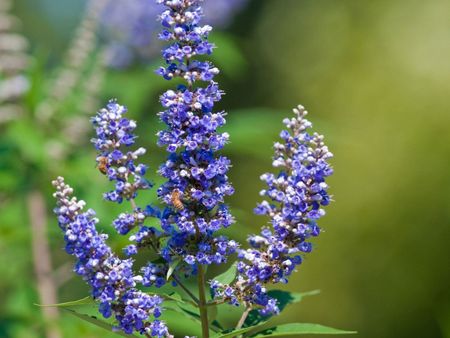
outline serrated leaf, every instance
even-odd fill
[[[222,284],[231,284],[234,280],[236,278],[237,272],[237,263],[233,263],[225,272],[213,278],[213,280],[215,280]]]
[[[90,296],[88,296],[84,298],[78,300],[61,303],[55,304],[33,304],[40,307],[70,307],[74,306],[85,305],[90,304],[94,302]]]
[[[213,336],[212,338],[225,338],[238,336],[244,333],[246,333],[256,329],[266,324],[267,324],[267,322],[263,322],[253,326],[244,328],[236,330],[231,330],[233,331],[219,333]]]
[[[73,310],[67,309],[63,309],[72,315],[77,317],[83,320],[106,330],[110,332],[112,332],[123,337],[128,337],[126,338],[134,337],[138,337],[135,335],[130,335],[123,332],[117,331],[115,331],[113,325],[112,325],[107,322],[103,320],[101,320],[96,317],[80,313]]]
[[[169,279],[175,270],[178,265],[180,264],[181,260],[182,259],[177,259],[170,263],[168,271],[166,277],[167,280],[169,280]]]
[[[301,301],[304,297],[309,296],[320,294],[320,290],[316,290],[300,293],[294,293],[286,291],[280,290],[271,290],[267,292],[268,296],[277,300],[277,304],[280,311],[283,311],[287,305],[297,303]],[[273,316],[270,315],[268,316],[262,316],[258,310],[252,310],[246,320],[244,326],[250,326],[255,325],[263,321],[266,321]]]
[[[291,323],[289,324],[284,324],[274,327],[265,330],[260,332],[253,336],[258,338],[265,337],[294,336],[304,334],[355,334],[357,331],[349,331],[337,329],[325,326],[319,324],[301,323]]]

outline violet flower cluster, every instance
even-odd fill
[[[271,220],[271,227],[264,227],[259,235],[250,236],[248,240],[251,249],[239,250],[238,277],[234,285],[223,285],[215,281],[211,282],[217,296],[226,298],[230,303],[235,304],[242,300],[247,307],[262,306],[262,314],[275,314],[279,312],[275,299],[268,297],[266,287],[267,283],[287,283],[290,275],[302,261],[302,254],[311,252],[312,245],[309,239],[319,235],[320,229],[317,224],[317,220],[325,214],[323,207],[329,204],[330,198],[327,192],[328,186],[324,180],[334,172],[328,162],[332,155],[323,141],[323,136],[316,133],[311,134],[307,131],[312,125],[304,116],[308,113],[302,106],[298,106],[294,111],[296,118],[283,120],[288,130],[283,130],[280,135],[283,141],[274,144],[275,154],[272,165],[276,168],[281,168],[277,174],[267,173],[260,177],[267,185],[267,189],[261,191],[261,195],[269,198],[259,204],[255,210],[256,214],[269,216]]]
[[[162,10],[160,5],[156,4],[153,0],[113,0],[108,3],[102,15],[101,22],[104,39],[107,44],[107,50],[106,54],[107,64],[114,68],[124,68],[129,66],[136,61],[153,60],[160,49],[161,45],[154,42],[159,30],[159,25],[154,19]],[[205,0],[203,4],[204,18],[206,23],[219,27],[224,27],[228,25],[233,17],[237,13],[247,4],[248,0]]]
[[[135,163],[138,157],[144,155],[146,151],[143,147],[133,151],[124,151],[123,147],[127,148],[131,146],[135,143],[135,137],[132,133],[136,126],[134,121],[124,118],[123,114],[127,112],[125,107],[113,100],[108,103],[107,107],[102,110],[91,120],[96,129],[97,138],[92,140],[99,153],[97,159],[98,169],[108,176],[109,180],[115,182],[115,189],[105,194],[105,199],[114,202],[122,203],[124,199],[129,200],[134,199],[137,195],[138,190],[151,188],[151,184],[144,178],[147,168],[145,165]]]
[[[136,282],[143,278],[134,274],[132,269],[133,263],[130,259],[122,260],[112,253],[111,249],[106,243],[107,235],[98,233],[96,226],[98,220],[95,216],[95,212],[91,209],[83,212],[85,202],[72,197],[73,189],[65,183],[63,178],[60,177],[52,183],[56,189],[54,196],[57,200],[57,207],[54,211],[58,217],[58,222],[65,235],[66,247],[66,252],[76,257],[77,261],[74,271],[81,276],[90,285],[93,298],[99,302],[99,310],[105,318],[114,315],[120,329],[129,334],[135,332],[160,337],[168,337],[168,331],[166,326],[158,320],[148,321],[152,318],[158,318],[161,314],[161,308],[162,298],[155,295],[151,296],[136,289]]]
[[[53,182],[56,192],[58,222],[65,235],[66,251],[78,259],[74,269],[91,286],[93,298],[99,302],[99,311],[106,317],[115,316],[117,328],[129,334],[137,332],[146,336],[171,337],[165,323],[158,319],[162,312],[162,297],[144,292],[149,287],[160,288],[170,281],[174,287],[180,286],[191,298],[200,311],[203,333],[207,337],[208,327],[206,306],[218,303],[243,304],[248,309],[259,309],[264,316],[279,313],[277,301],[268,295],[267,286],[271,283],[287,283],[289,277],[302,260],[302,256],[312,250],[310,239],[321,233],[316,221],[324,215],[323,207],[330,202],[325,179],[333,173],[328,161],[332,156],[319,134],[309,132],[312,123],[305,119],[306,111],[300,106],[294,110],[295,117],[283,121],[288,129],[281,132],[282,142],[276,142],[273,166],[281,170],[275,174],[268,173],[260,177],[268,186],[261,193],[266,199],[256,206],[255,213],[269,217],[271,225],[263,228],[260,234],[248,237],[249,249],[241,249],[239,243],[217,233],[236,222],[224,200],[235,192],[227,176],[231,164],[228,158],[218,153],[228,142],[229,134],[217,130],[225,125],[226,112],[214,109],[223,94],[214,80],[220,70],[204,58],[214,51],[214,45],[208,41],[211,26],[201,24],[202,10],[198,0],[156,0],[165,8],[159,16],[163,28],[158,37],[169,45],[161,51],[165,64],[157,70],[157,74],[168,80],[176,79],[178,86],[163,93],[159,99],[163,108],[158,114],[166,128],[158,133],[158,145],[166,149],[168,156],[157,172],[166,180],[156,191],[162,206],[147,205],[143,207],[137,205],[135,199],[139,191],[151,188],[152,184],[144,177],[148,167],[137,160],[146,153],[144,148],[134,148],[136,122],[125,117],[127,109],[112,99],[92,120],[97,136],[91,140],[98,152],[97,161],[98,170],[112,182],[114,189],[104,194],[104,199],[122,205],[128,201],[131,209],[123,212],[111,223],[119,234],[129,236],[130,244],[124,248],[125,260],[118,257],[106,243],[107,236],[98,232],[95,225],[99,222],[92,210],[83,211],[85,203],[72,197],[72,189],[60,178]],[[226,263],[236,253],[238,258],[236,279],[227,285],[213,279],[210,284],[215,300],[207,304],[204,289],[205,279],[203,266]],[[199,297],[194,296],[181,282],[192,276],[197,276],[199,283]],[[153,252],[158,258],[152,259],[137,267],[132,257],[144,250]],[[149,217],[157,220],[158,226],[148,226]]]
[[[236,251],[238,243],[225,237],[213,235],[220,229],[229,227],[234,221],[223,199],[235,192],[228,180],[227,173],[230,167],[230,160],[223,156],[218,156],[214,153],[223,148],[230,136],[226,133],[220,133],[216,130],[225,124],[225,112],[214,112],[214,104],[220,100],[223,93],[213,79],[219,70],[209,62],[196,60],[197,56],[212,54],[214,46],[207,40],[211,27],[207,25],[203,26],[199,24],[202,13],[200,7],[195,7],[196,1],[158,1],[168,7],[160,17],[164,29],[160,35],[160,39],[169,43],[162,53],[167,65],[159,69],[157,73],[166,79],[181,78],[187,84],[178,86],[177,90],[168,90],[161,97],[161,103],[165,110],[159,113],[161,121],[167,125],[167,129],[158,132],[158,144],[165,147],[169,154],[166,162],[160,167],[159,173],[168,180],[158,190],[158,196],[163,202],[172,207],[172,212],[165,213],[161,220],[162,227],[170,239],[163,251],[164,258],[172,260],[176,257],[182,258],[195,272],[196,264],[208,265],[225,263],[228,256]],[[201,86],[202,82],[206,82],[205,86]]]

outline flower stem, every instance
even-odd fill
[[[209,328],[207,308],[205,290],[205,272],[203,266],[200,264],[198,264],[198,278],[199,300],[199,304],[200,316],[202,327],[202,337],[205,338],[209,338]]]
[[[130,200],[130,203],[132,207],[133,211],[137,208],[137,205],[134,199],[132,197]]]
[[[252,309],[250,306],[246,308],[239,321],[237,324],[235,329],[237,330],[241,329],[248,315]]]

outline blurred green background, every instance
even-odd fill
[[[231,178],[237,193],[229,200],[238,221],[231,234],[243,240],[246,234],[257,230],[266,220],[251,215],[262,186],[258,175],[270,169],[271,146],[282,127],[281,121],[299,102],[307,107],[316,130],[325,134],[334,158],[335,175],[329,180],[335,200],[322,222],[324,232],[316,242],[315,249],[291,280],[286,289],[300,291],[320,289],[321,294],[289,308],[277,321],[315,322],[336,327],[357,330],[363,338],[450,337],[450,16],[450,1],[387,0],[369,1],[347,0],[253,0],[226,31],[217,34],[217,61],[223,70],[218,81],[227,94],[219,106],[229,111],[229,123],[226,129],[231,135],[231,143],[224,151],[232,160]],[[45,194],[49,216],[53,205],[49,180],[59,173],[76,187],[78,196],[99,212],[107,231],[115,209],[99,199],[107,184],[95,170],[95,155],[88,143],[90,136],[79,142],[65,161],[55,162],[37,154],[55,137],[52,130],[35,130],[39,125],[27,120],[1,127],[0,146],[0,338],[45,337],[38,298],[33,268],[29,220],[26,201],[27,194],[36,188]],[[65,0],[15,0],[14,12],[22,21],[22,32],[30,41],[34,61],[31,73],[37,82],[46,80],[60,62],[83,11],[84,2]],[[154,145],[159,126],[155,114],[159,110],[157,96],[169,84],[159,81],[150,66],[143,66],[124,71],[109,71],[100,94],[102,104],[111,96],[130,107],[130,116],[139,121],[140,141],[151,149],[147,158],[153,172],[165,154]],[[63,313],[58,325],[64,337],[110,337],[106,333]],[[71,261],[62,250],[63,240],[55,221],[50,216],[48,233],[55,269]],[[83,283],[69,275],[58,291],[59,302],[81,298],[88,292]],[[36,89],[25,103],[32,107],[43,93]],[[119,246],[120,240],[113,237],[113,242]],[[146,198],[153,199],[153,191]]]

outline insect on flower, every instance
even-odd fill
[[[178,210],[183,210],[184,208],[184,206],[180,198],[181,196],[180,190],[176,189],[172,192],[171,197],[171,201],[174,207]]]
[[[107,157],[103,156],[99,156],[97,160],[97,167],[100,172],[105,175],[107,174],[107,169],[108,171],[107,165],[108,161]]]

